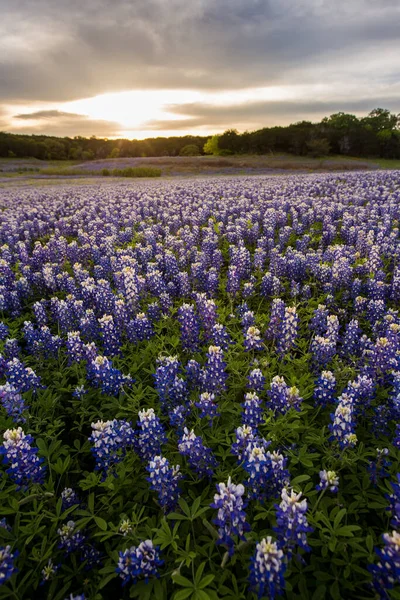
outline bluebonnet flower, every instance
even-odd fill
[[[300,397],[298,388],[294,386],[290,388],[286,383],[283,378],[279,376],[275,376],[271,381],[270,390],[267,392],[269,397],[268,408],[272,410],[276,413],[285,414],[290,408],[294,408],[297,412],[300,410],[301,403],[303,399]]]
[[[318,308],[314,310],[314,314],[309,324],[309,328],[317,335],[323,335],[326,331],[327,318],[330,312],[327,310],[325,305],[318,305]]]
[[[360,341],[361,329],[357,319],[352,319],[346,326],[345,334],[343,338],[342,345],[342,354],[349,356],[357,355],[359,350],[360,345]]]
[[[133,343],[151,339],[155,332],[153,326],[151,322],[148,318],[145,313],[138,313],[135,318],[130,321],[127,326],[127,335],[129,340]]]
[[[178,450],[182,455],[187,457],[190,467],[198,474],[200,478],[206,477],[211,478],[215,469],[218,464],[212,452],[212,450],[204,445],[201,437],[195,435],[194,430],[189,431],[185,426],[184,432],[178,443]]]
[[[61,492],[62,506],[62,510],[64,511],[71,507],[75,505],[79,505],[80,501],[78,496],[76,492],[71,488],[63,488],[65,489]]]
[[[392,370],[397,368],[398,364],[397,345],[394,340],[388,337],[379,337],[376,342],[373,351],[370,356],[370,364],[372,369],[376,376],[380,377]]]
[[[234,552],[234,540],[233,536],[237,536],[241,540],[245,540],[245,532],[250,530],[250,526],[246,521],[246,514],[244,510],[248,504],[242,500],[245,492],[245,487],[241,484],[236,485],[231,482],[231,477],[229,477],[227,484],[223,483],[216,484],[218,493],[214,495],[214,502],[209,506],[218,510],[217,518],[213,519],[213,523],[217,525],[219,538],[216,544],[222,544],[227,546],[229,555],[232,556]]]
[[[146,469],[150,476],[146,478],[150,485],[150,489],[157,492],[159,504],[165,513],[175,509],[178,503],[179,495],[179,482],[182,477],[179,464],[171,467],[168,460],[164,457],[157,455],[150,460]]]
[[[6,339],[8,337],[9,333],[9,328],[5,323],[1,322],[0,323],[0,341],[2,341]]]
[[[64,550],[66,555],[67,555],[77,550],[81,549],[82,544],[86,541],[86,536],[80,531],[76,529],[76,525],[74,521],[70,520],[60,528],[57,531],[60,537],[60,541],[57,548]]]
[[[85,595],[83,594],[79,594],[75,596],[71,593],[70,596],[69,596],[63,600],[86,600]]]
[[[336,342],[328,336],[315,336],[311,343],[310,350],[312,354],[312,359],[314,364],[319,367],[323,367],[327,365],[332,359],[336,353]]]
[[[244,313],[241,318],[241,323],[242,327],[245,331],[250,327],[255,325],[255,319],[254,312],[249,310],[245,312]]]
[[[4,455],[3,462],[12,464],[6,471],[17,485],[18,489],[26,489],[29,483],[33,483],[44,484],[46,469],[42,464],[45,459],[37,457],[38,449],[31,446],[34,440],[30,434],[26,435],[20,426],[16,429],[10,430],[6,430],[3,435],[4,441],[2,447],[0,447],[0,454]]]
[[[201,325],[204,330],[206,340],[210,339],[212,334],[213,328],[217,321],[218,315],[217,311],[217,307],[213,299],[207,299],[204,294],[197,294],[196,296],[198,312],[200,320]]]
[[[93,432],[88,440],[93,444],[91,451],[96,461],[95,469],[103,472],[104,479],[110,470],[124,458],[127,447],[133,445],[134,439],[134,433],[131,426],[127,421],[114,419],[105,422],[101,420],[91,424]]]
[[[242,405],[242,424],[250,426],[254,429],[257,429],[259,425],[263,422],[263,411],[262,402],[255,392],[250,392],[245,395],[245,400]]]
[[[320,491],[328,489],[334,493],[338,492],[339,486],[339,479],[335,471],[320,470],[319,474],[320,478],[320,483],[316,486],[316,490]]]
[[[8,383],[4,385],[0,386],[0,403],[6,411],[8,416],[12,418],[15,423],[25,423],[26,420],[23,414],[28,408],[25,404],[24,400],[21,395],[13,386]]]
[[[69,359],[68,362],[70,365],[77,361],[78,363],[86,358],[85,347],[84,343],[81,338],[79,331],[73,331],[67,333],[67,340],[65,345],[67,354]]]
[[[242,294],[243,298],[248,298],[254,295],[255,291],[255,289],[254,282],[252,281],[248,282],[245,282],[243,288]]]
[[[9,360],[20,357],[19,356],[21,351],[21,349],[16,338],[9,338],[5,341],[4,346],[4,353],[8,361]]]
[[[206,391],[213,393],[220,393],[226,390],[226,382],[227,378],[226,367],[222,350],[219,346],[210,346],[208,350],[206,363],[203,376],[203,385]]]
[[[124,385],[131,385],[134,380],[129,375],[127,376],[123,375],[121,371],[113,367],[111,361],[107,358],[103,356],[98,356],[93,360],[89,361],[87,368],[88,376],[90,380],[95,386],[100,388],[103,393],[116,396],[122,391]]]
[[[396,477],[396,482],[391,482],[390,484],[394,493],[384,495],[389,501],[389,506],[386,510],[390,511],[392,516],[391,525],[398,530],[400,527],[400,473],[398,473]]]
[[[228,349],[230,344],[232,344],[232,340],[226,329],[222,324],[216,323],[213,327],[211,333],[211,337],[214,345],[220,347],[224,352]]]
[[[380,478],[389,476],[388,468],[391,466],[391,462],[385,457],[390,453],[387,447],[382,449],[376,449],[376,459],[373,461],[369,461],[367,469],[371,481],[374,485],[378,484]]]
[[[350,395],[344,392],[340,397],[334,414],[331,414],[332,424],[329,425],[329,428],[332,433],[331,439],[339,442],[340,448],[353,447],[357,442],[357,437],[355,434],[354,398]]]
[[[273,340],[277,339],[281,330],[281,325],[284,318],[285,312],[285,305],[284,301],[279,298],[275,298],[272,302],[271,312],[269,324],[265,334],[266,340]]]
[[[280,329],[277,344],[277,352],[282,357],[290,351],[294,347],[298,332],[298,326],[299,318],[295,307],[286,307],[285,310],[284,316],[280,325]]]
[[[220,416],[220,414],[218,411],[218,405],[215,401],[215,395],[208,392],[203,392],[205,393],[200,394],[199,401],[195,402],[195,406],[200,409],[200,418],[207,418],[211,427],[212,422],[215,417]]]
[[[155,380],[155,387],[159,396],[161,406],[163,410],[173,407],[174,403],[171,398],[171,390],[173,387],[181,366],[176,356],[167,356],[157,358],[157,366],[156,373],[153,375]]]
[[[297,493],[292,489],[283,488],[281,495],[281,502],[277,507],[277,524],[274,530],[277,534],[279,547],[283,549],[289,558],[296,547],[297,546],[306,551],[311,550],[307,543],[307,533],[311,533],[313,530],[308,524],[306,513],[308,508],[306,498],[301,499],[302,493]]]
[[[125,537],[131,534],[133,530],[133,526],[130,520],[128,519],[123,519],[120,524],[119,528],[119,532]]]
[[[164,428],[160,420],[155,413],[153,408],[149,408],[138,412],[139,420],[137,424],[138,429],[136,430],[135,449],[142,460],[147,461],[151,460],[155,456],[161,454],[161,445],[167,442],[167,440]]]
[[[257,592],[259,599],[266,597],[273,600],[280,595],[285,586],[284,576],[286,569],[286,565],[283,552],[275,541],[271,541],[273,537],[269,536],[263,539],[257,544],[255,553],[251,560],[249,581],[251,590]]]
[[[159,577],[158,569],[165,562],[160,559],[159,547],[154,547],[152,540],[147,540],[140,543],[138,547],[134,546],[124,551],[119,551],[119,557],[118,564],[116,571],[123,580],[123,586],[130,582],[135,583],[139,578],[143,577],[146,583],[151,576]]]
[[[75,398],[82,399],[85,394],[87,394],[87,390],[85,389],[84,385],[80,385],[75,387],[72,393],[72,396]]]
[[[92,569],[97,566],[97,567],[102,566],[102,555],[100,551],[92,544],[87,543],[83,545],[81,556],[81,560],[86,562],[84,568],[86,572]]]
[[[5,517],[4,517],[0,519],[0,528],[2,528],[9,532],[11,531],[11,527],[10,526],[7,522]]]
[[[162,315],[162,313],[160,307],[157,302],[152,302],[154,303],[149,304],[147,308],[147,314],[148,318],[151,322],[155,322],[159,321]]]
[[[0,586],[11,578],[13,574],[17,573],[19,571],[15,566],[14,562],[20,553],[17,551],[12,552],[11,546],[7,545],[6,547],[0,547]]]
[[[248,377],[247,387],[257,392],[262,392],[264,389],[266,380],[260,369],[256,368],[251,371]]]
[[[176,428],[179,435],[182,435],[184,428],[186,424],[186,418],[189,413],[189,408],[185,405],[178,405],[169,411],[168,415],[170,423],[172,427]]]
[[[231,452],[237,456],[240,463],[245,457],[247,448],[254,442],[258,439],[256,432],[249,426],[245,425],[237,428],[235,433],[236,435],[236,442],[233,443],[231,447]]]
[[[249,475],[247,482],[247,486],[249,489],[249,497],[254,499],[265,500],[265,492],[268,480],[272,476],[271,465],[271,461],[267,451],[270,442],[266,442],[264,439],[256,438],[255,442],[250,442],[245,451],[244,456],[244,463],[243,467]]]
[[[6,372],[6,376],[9,384],[22,393],[26,392],[30,390],[36,391],[37,389],[42,388],[40,377],[36,375],[34,371],[29,367],[25,367],[19,359],[15,358],[7,362]]]
[[[185,368],[186,380],[189,388],[194,389],[201,384],[201,366],[196,360],[192,359],[188,361],[188,362]]]
[[[393,445],[395,448],[400,449],[400,424],[398,424],[396,425],[395,436],[393,440]]]
[[[104,352],[107,356],[115,356],[120,354],[121,342],[120,336],[117,328],[114,322],[112,315],[104,315],[102,318],[98,319],[99,324],[103,342]]]
[[[42,581],[41,585],[48,581],[52,579],[59,569],[61,565],[54,565],[52,559],[49,559],[47,565],[45,565],[41,572],[42,577]]]
[[[257,438],[249,443],[244,454],[244,462],[243,467],[249,475],[247,482],[249,497],[261,501],[272,498],[278,495],[283,485],[287,485],[289,480],[289,474],[286,468],[287,460],[279,453],[275,451],[271,453],[267,448],[271,443],[262,438]]]
[[[390,599],[389,591],[399,582],[400,576],[400,533],[394,530],[390,533],[383,534],[382,537],[384,543],[384,547],[375,549],[378,560],[377,564],[369,565],[369,570],[372,574],[373,578],[372,584],[381,599]]]
[[[246,330],[244,342],[244,347],[246,351],[255,350],[259,351],[263,349],[264,345],[261,338],[260,330],[257,327],[251,326]]]
[[[180,324],[181,334],[181,343],[184,350],[188,352],[194,352],[198,349],[200,341],[199,339],[200,329],[200,324],[193,305],[185,303],[178,310],[178,315],[177,319]]]
[[[238,268],[234,265],[230,265],[228,268],[227,278],[226,291],[234,297],[237,295],[240,290],[240,278]]]
[[[316,405],[324,408],[334,400],[336,383],[336,379],[331,371],[322,371],[322,372],[316,383],[314,390],[314,398]]]

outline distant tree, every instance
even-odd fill
[[[330,144],[328,139],[324,138],[316,138],[307,142],[308,154],[313,157],[322,157],[328,155],[330,151]]]
[[[218,146],[220,151],[225,151],[224,154],[233,154],[239,152],[241,148],[241,137],[236,129],[229,129],[219,136],[218,142]]]
[[[82,153],[82,159],[86,161],[87,160],[93,160],[94,158],[94,154],[92,150],[84,150]]]
[[[118,158],[120,156],[120,152],[119,148],[115,147],[114,147],[110,153],[108,157],[109,158]]]
[[[376,108],[371,111],[368,116],[362,119],[362,123],[376,132],[387,130],[392,131],[400,126],[400,115],[393,114],[387,109],[380,108]]]
[[[213,135],[215,136],[210,137],[204,145],[203,150],[205,154],[218,155],[219,153],[219,136],[217,135]]]
[[[200,151],[199,147],[195,144],[189,144],[187,145],[186,145],[182,148],[181,149],[179,153],[180,156],[196,156],[200,155]]]

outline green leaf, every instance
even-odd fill
[[[206,563],[204,562],[202,563],[201,563],[197,570],[195,577],[195,583],[196,587],[197,587],[202,578],[202,576]]]
[[[291,485],[294,486],[310,479],[310,476],[305,474],[295,477],[291,482]]]
[[[346,509],[344,508],[342,508],[337,514],[335,517],[333,526],[335,530],[337,529],[339,525],[346,513]]]
[[[326,586],[324,585],[317,587],[312,597],[312,600],[321,600],[325,599],[326,595]]]
[[[193,594],[193,589],[185,589],[178,591],[174,596],[174,600],[184,600],[186,599]]]
[[[204,589],[206,587],[214,580],[215,576],[211,574],[209,574],[205,576],[198,585],[199,590],[200,589]]]
[[[99,528],[106,532],[107,529],[107,522],[103,519],[99,517],[96,516],[94,519]]]
[[[175,574],[171,576],[174,582],[184,587],[189,587],[193,589],[194,587],[193,583],[190,580],[183,576],[179,574]]]

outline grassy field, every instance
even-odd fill
[[[275,174],[291,172],[323,172],[386,169],[400,169],[400,160],[380,159],[362,159],[353,157],[333,156],[322,158],[303,157],[284,154],[278,155],[240,155],[228,157],[209,156],[189,157],[158,157],[105,159],[85,162],[73,161],[42,161],[35,159],[0,159],[0,179],[19,178],[28,176],[34,179],[46,177],[62,177],[131,176],[152,176],[152,169],[158,169],[157,175],[171,177],[178,176]]]

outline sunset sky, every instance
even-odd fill
[[[392,0],[244,0],[0,0],[0,130],[21,133],[42,133],[53,135],[144,138],[157,136],[218,133],[233,127],[241,131],[304,120],[317,120],[340,110],[363,116],[376,107],[388,108],[392,112],[400,112],[400,1]]]

